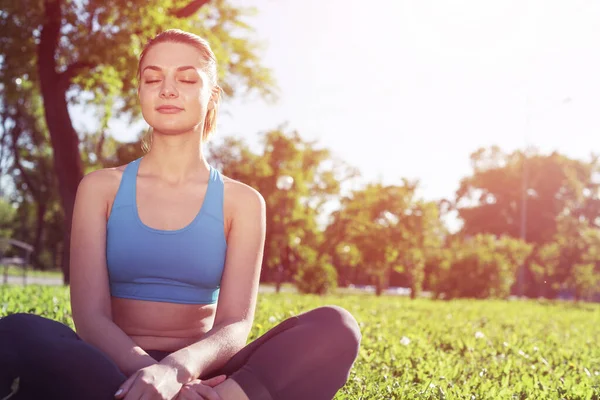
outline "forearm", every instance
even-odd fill
[[[214,327],[208,332],[198,341],[171,354],[161,361],[161,363],[171,365],[178,369],[178,381],[185,383],[210,373],[218,369],[227,363],[227,361],[245,346],[248,334],[246,324],[242,322],[234,322],[232,323],[224,323]]]
[[[87,319],[77,330],[82,339],[96,347],[112,359],[122,372],[128,377],[135,372],[144,367],[158,363],[140,347],[109,318],[93,316]]]

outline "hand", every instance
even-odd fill
[[[119,390],[115,394],[115,398],[127,400],[171,400],[175,398],[182,387],[182,383],[178,382],[177,377],[177,371],[174,367],[162,364],[155,364],[150,366],[143,368],[131,375],[121,386]]]
[[[207,380],[196,379],[184,385],[180,391],[177,400],[222,400],[218,393],[213,388],[226,380],[226,375],[220,375]]]

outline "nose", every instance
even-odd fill
[[[168,79],[165,79],[160,91],[160,97],[163,98],[176,98],[178,95],[177,89],[175,87]]]

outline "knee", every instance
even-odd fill
[[[329,348],[339,353],[352,355],[352,358],[356,358],[360,347],[362,336],[359,325],[355,318],[350,312],[343,308],[335,305],[330,305],[317,308],[307,313],[310,321],[317,331],[318,336],[325,340],[330,344]]]
[[[30,332],[37,322],[40,316],[34,314],[22,313],[16,313],[0,318],[0,330],[5,331],[9,331],[13,333],[23,333]]]
[[[16,313],[0,318],[0,331],[9,333],[15,337],[22,340],[28,338],[46,338],[58,336],[61,337],[67,337],[76,336],[74,332],[67,326],[57,321],[32,313]]]

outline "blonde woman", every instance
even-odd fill
[[[285,320],[252,343],[246,343],[253,322],[265,236],[265,204],[261,195],[249,186],[226,177],[206,162],[201,146],[214,130],[220,98],[215,57],[208,43],[200,37],[180,30],[167,30],[149,42],[139,60],[139,99],[143,116],[153,131],[146,140],[147,154],[129,164],[88,174],[79,185],[73,218],[71,252],[71,304],[76,333],[63,324],[32,314],[14,314],[0,320],[0,398],[8,392],[15,377],[20,377],[20,390],[12,399],[123,399],[130,400],[185,399],[317,400],[333,398],[346,381],[357,355],[362,335],[354,318],[345,310],[335,306],[321,307]]]

